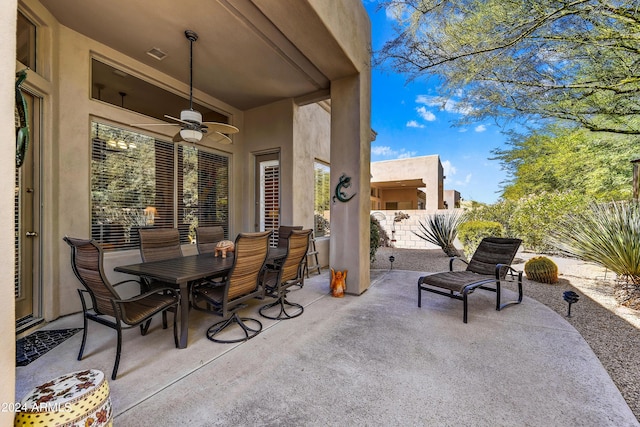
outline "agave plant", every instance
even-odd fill
[[[563,252],[583,260],[596,263],[616,273],[620,279],[632,284],[636,287],[640,287],[640,205],[637,201],[602,204],[593,204],[582,213],[568,216],[564,218],[558,223],[558,227],[551,235],[551,243]]]
[[[420,231],[411,231],[418,237],[438,246],[450,257],[460,255],[454,245],[454,241],[457,235],[457,230],[462,221],[463,216],[461,211],[454,211],[450,213],[436,213],[426,218],[426,224],[419,221]]]

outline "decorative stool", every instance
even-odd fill
[[[112,426],[112,410],[109,392],[109,386],[103,372],[91,369],[67,374],[36,387],[22,399],[15,417],[14,426],[84,426],[100,427],[105,426]]]

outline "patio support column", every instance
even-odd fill
[[[330,247],[330,267],[336,270],[348,270],[346,293],[359,295],[368,288],[370,283],[369,244],[370,226],[369,221],[370,199],[370,76],[368,72],[332,81],[331,86],[331,142],[330,165],[331,198],[330,219],[331,228]],[[341,187],[337,191],[342,191],[345,195],[344,199],[352,197],[349,201],[341,201],[336,197],[336,187],[342,177],[350,177],[349,187]]]
[[[3,172],[4,180],[0,185],[0,240],[2,247],[0,258],[0,268],[3,273],[0,279],[0,375],[3,385],[0,389],[0,402],[10,404],[15,401],[15,313],[14,278],[14,222],[15,118],[14,113],[16,57],[16,22],[17,0],[7,0],[0,9],[0,46],[0,57],[5,58],[0,64],[0,130],[1,149],[0,154],[0,168]],[[0,411],[0,426],[13,425],[14,411]]]

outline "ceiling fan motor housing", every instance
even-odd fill
[[[202,114],[199,112],[195,110],[189,109],[185,110],[182,110],[180,115],[180,119],[184,121],[189,122],[200,124],[202,123]]]

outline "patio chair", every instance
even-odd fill
[[[427,291],[463,301],[463,322],[467,324],[468,296],[478,288],[496,292],[496,310],[500,310],[508,305],[521,303],[523,297],[522,286],[522,272],[512,269],[511,264],[521,243],[520,239],[488,237],[483,239],[469,262],[457,257],[451,257],[448,271],[420,277],[418,281],[418,307],[421,307],[422,297],[422,291]],[[501,303],[501,282],[505,280],[508,272],[512,281],[517,280],[518,290],[518,300],[505,303]],[[460,260],[467,264],[466,271],[453,271],[453,264],[455,260]],[[485,286],[495,282],[495,289]]]
[[[178,229],[174,228],[139,228],[140,246],[140,253],[143,262],[147,262],[160,261],[168,259],[181,257],[183,256],[180,243],[180,238]]]
[[[214,253],[216,245],[220,241],[224,240],[224,229],[220,226],[210,226],[206,227],[200,227],[196,228],[196,243],[199,254],[210,253]]]
[[[143,262],[152,262],[181,257],[183,256],[181,248],[179,232],[178,228],[139,228],[140,251],[141,257]],[[172,285],[163,282],[142,277],[143,290],[148,291],[155,290],[159,288],[165,288]],[[163,328],[167,326],[166,313],[163,313],[162,322],[163,320]]]
[[[301,226],[279,226],[278,231],[278,240],[277,247],[283,248],[287,248],[287,242],[290,235],[293,230],[301,230],[304,228]]]
[[[300,316],[304,310],[302,305],[288,301],[287,296],[290,287],[296,285],[302,287],[304,279],[304,263],[309,243],[309,238],[312,230],[292,230],[288,239],[287,254],[281,265],[268,266],[264,272],[262,282],[266,293],[275,297],[277,301],[262,306],[259,310],[260,315],[266,318],[280,320],[292,318]],[[287,306],[296,308],[298,310],[292,315],[285,310]],[[269,310],[275,307],[279,307],[279,312],[273,315],[273,310]]]
[[[191,298],[192,306],[196,309],[212,312],[224,319],[212,325],[207,331],[207,336],[211,341],[223,343],[232,343],[245,341],[257,335],[262,329],[262,323],[256,319],[239,317],[238,311],[246,306],[245,302],[254,298],[260,298],[264,297],[264,291],[260,284],[259,278],[266,262],[271,231],[251,233],[240,233],[235,240],[235,253],[232,267],[228,275],[223,280],[222,286],[215,283],[193,287]],[[217,336],[235,324],[242,330],[240,338],[225,339]],[[201,304],[205,304],[204,308]]]
[[[88,319],[117,330],[117,346],[115,362],[111,378],[116,379],[121,354],[122,342],[122,331],[139,325],[142,335],[146,335],[152,317],[158,313],[163,313],[172,308],[174,312],[173,329],[175,346],[178,342],[175,312],[179,301],[177,293],[171,288],[158,289],[126,299],[120,297],[115,287],[127,282],[139,282],[135,280],[127,280],[111,285],[105,275],[103,269],[103,249],[93,241],[68,237],[64,237],[64,241],[71,247],[71,264],[74,273],[85,289],[78,289],[82,305],[84,325],[82,343],[78,356],[78,360],[82,360],[87,337]],[[91,300],[91,307],[87,306],[86,296]]]

